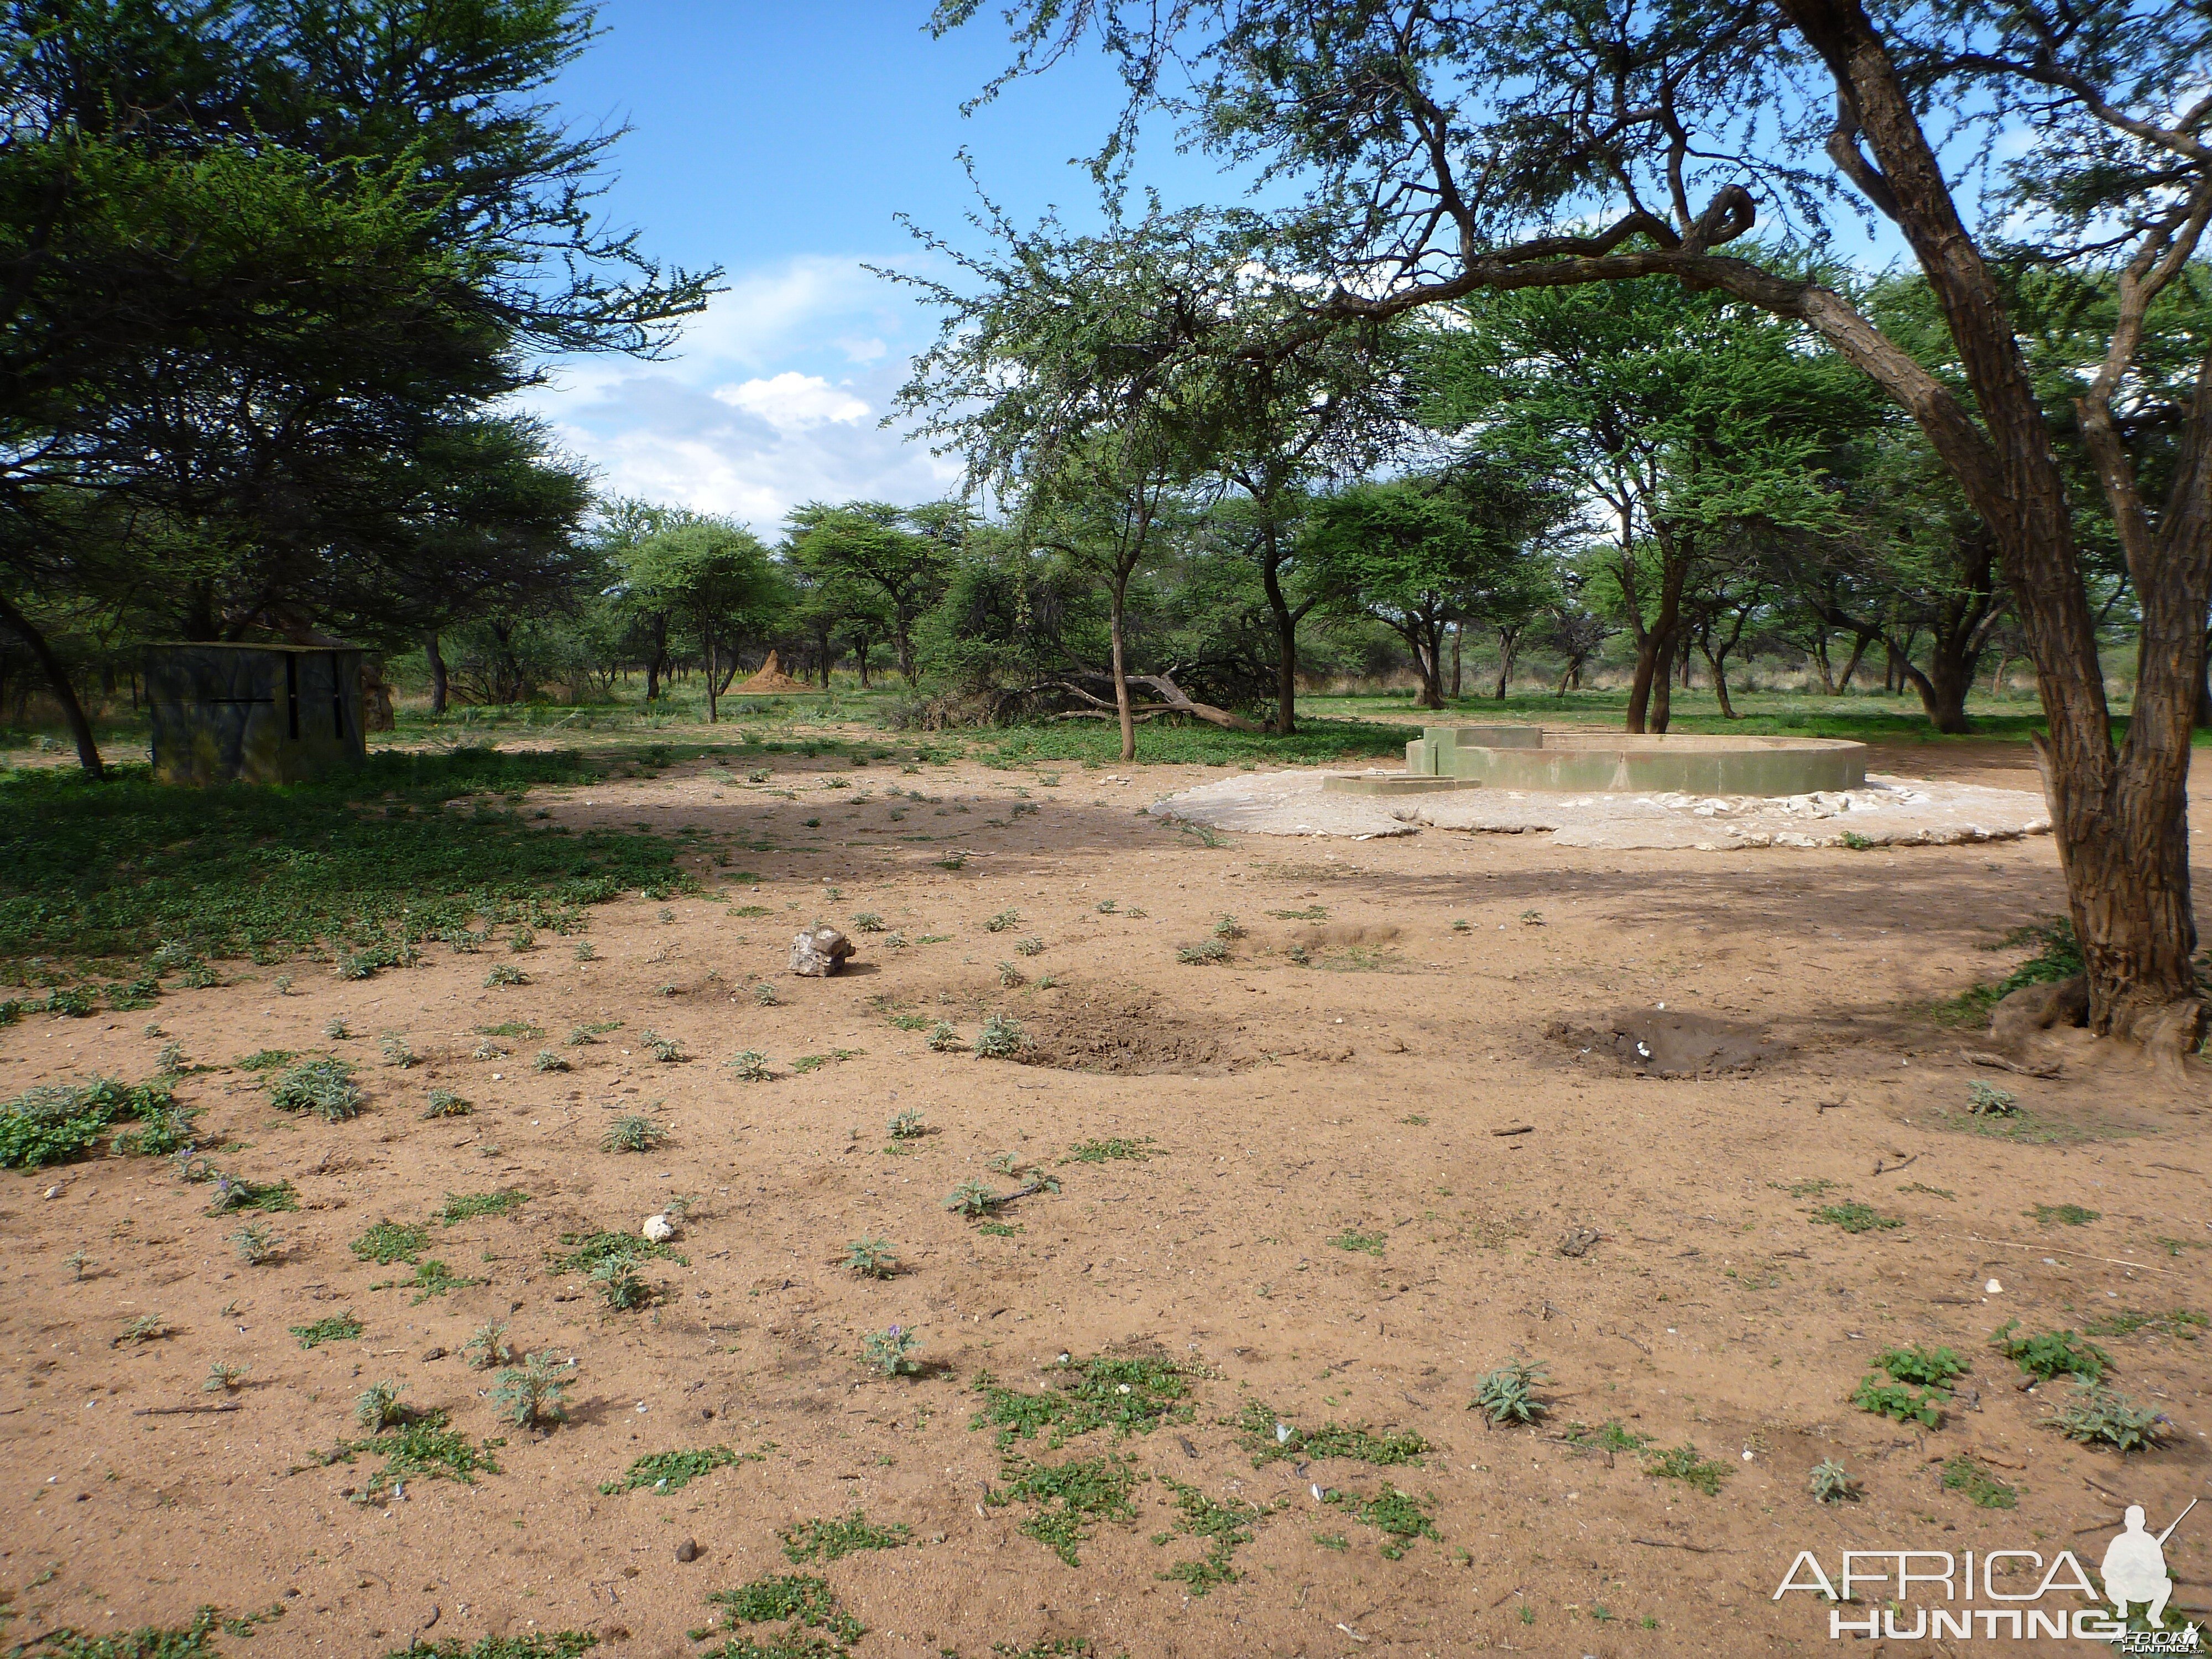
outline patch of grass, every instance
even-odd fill
[[[1137,1139],[1113,1138],[1082,1141],[1070,1147],[1067,1153],[1058,1161],[1062,1164],[1072,1163],[1100,1164],[1109,1161],[1143,1161],[1150,1158],[1166,1155],[1149,1136]]]
[[[1237,1582],[1240,1576],[1231,1565],[1235,1548],[1253,1540],[1252,1525],[1269,1513],[1269,1510],[1232,1498],[1224,1503],[1214,1500],[1198,1487],[1163,1476],[1163,1481],[1174,1494],[1178,1512],[1175,1532],[1202,1540],[1206,1553],[1198,1560],[1180,1562],[1155,1576],[1164,1581],[1181,1581],[1193,1597],[1204,1597],[1214,1585]]]
[[[532,1632],[520,1635],[487,1635],[469,1644],[459,1638],[447,1638],[435,1644],[418,1636],[406,1649],[392,1650],[385,1659],[580,1659],[600,1641],[597,1634],[569,1631],[553,1632]]]
[[[708,1448],[647,1454],[635,1460],[621,1478],[600,1484],[599,1490],[602,1494],[616,1494],[647,1487],[658,1492],[673,1492],[718,1468],[734,1466],[747,1461],[761,1461],[759,1453],[739,1454],[724,1444]]]
[[[221,1172],[210,1176],[216,1192],[207,1213],[220,1214],[252,1210],[264,1212],[295,1212],[300,1208],[297,1194],[289,1182],[260,1183]]]
[[[354,1255],[362,1259],[386,1266],[402,1261],[414,1264],[430,1237],[428,1226],[380,1220],[351,1242],[349,1248]]]
[[[474,1028],[477,1034],[495,1037],[523,1038],[538,1038],[544,1035],[542,1029],[529,1020],[507,1020],[497,1024],[483,1025]]]
[[[1990,1344],[2027,1374],[2047,1382],[2066,1375],[2085,1383],[2100,1381],[2110,1364],[2110,1357],[2093,1343],[2077,1339],[2071,1329],[2021,1337],[2016,1334],[2020,1321],[2012,1318],[1991,1334]]]
[[[1230,959],[1231,953],[1227,945],[1218,939],[1208,939],[1195,945],[1178,948],[1176,960],[1186,965],[1206,965],[1217,964]]]
[[[1941,1481],[1944,1490],[1961,1492],[1976,1507],[1991,1510],[2011,1510],[2017,1507],[2018,1490],[1997,1479],[1993,1473],[1969,1455],[1960,1455],[1943,1464]]]
[[[2077,1443],[2094,1446],[2108,1446],[2124,1454],[2151,1448],[2172,1432],[2172,1421],[2165,1413],[2138,1406],[2127,1396],[2102,1384],[2075,1384],[2072,1397],[2057,1408],[2045,1423]]]
[[[1627,1430],[1618,1419],[1608,1419],[1595,1431],[1578,1422],[1570,1422],[1564,1437],[1566,1444],[1578,1451],[1613,1454],[1643,1452],[1650,1444],[1649,1437]]]
[[[1849,1200],[1838,1204],[1823,1206],[1811,1213],[1815,1223],[1836,1226],[1847,1233],[1855,1234],[1900,1228],[1905,1224],[1901,1218],[1885,1216],[1861,1200]]]
[[[1686,1443],[1676,1448],[1646,1452],[1644,1462],[1644,1472],[1654,1478],[1678,1480],[1708,1496],[1717,1497],[1723,1480],[1734,1472],[1725,1462],[1702,1459],[1692,1443]]]
[[[2073,1226],[2083,1225],[2101,1218],[2101,1213],[2071,1203],[2056,1205],[2037,1204],[2023,1213],[2029,1216],[2040,1225],[2061,1224]]]
[[[2087,1335],[2118,1338],[2141,1334],[2162,1335],[2191,1342],[2198,1340],[2198,1334],[2212,1324],[2212,1317],[2202,1312],[2185,1309],[2176,1309],[2160,1315],[2140,1310],[2123,1310],[2086,1321],[2085,1330]]]
[[[1327,1501],[1348,1511],[1353,1519],[1379,1529],[1386,1537],[1380,1552],[1387,1559],[1401,1559],[1414,1541],[1424,1537],[1440,1542],[1441,1537],[1424,1505],[1424,1501],[1400,1490],[1386,1480],[1376,1495],[1367,1498],[1340,1492],[1328,1493]]]
[[[1544,1365],[1516,1359],[1480,1377],[1470,1407],[1481,1413],[1491,1427],[1533,1423],[1547,1413],[1548,1407],[1534,1392],[1547,1379]]]
[[[1073,1437],[1110,1426],[1120,1437],[1151,1432],[1165,1422],[1188,1423],[1195,1413],[1190,1400],[1193,1371],[1169,1358],[1095,1357],[1053,1366],[1050,1389],[1035,1395],[1003,1386],[988,1372],[978,1372],[972,1387],[985,1398],[984,1407],[971,1421],[970,1429],[995,1428],[997,1443],[1003,1450],[1019,1440],[1043,1434],[1048,1445],[1056,1449]]]
[[[434,1259],[419,1264],[412,1276],[374,1285],[371,1289],[399,1288],[416,1291],[410,1305],[419,1306],[433,1297],[444,1296],[454,1289],[465,1288],[489,1283],[488,1279],[457,1275],[442,1261]]]
[[[2017,1096],[1978,1079],[1969,1082],[1966,1109],[1970,1115],[1979,1116],[2010,1116],[2017,1111]]]
[[[657,1288],[641,1278],[629,1261],[609,1260],[592,1269],[591,1275],[608,1310],[618,1312],[632,1311],[650,1305],[658,1297]]]
[[[290,1334],[298,1338],[303,1349],[311,1349],[327,1342],[359,1340],[366,1328],[349,1310],[341,1315],[331,1316],[308,1324],[289,1327]]]
[[[925,1030],[931,1028],[933,1022],[927,1016],[915,1014],[894,1014],[888,1017],[889,1022],[895,1029],[910,1032]]]
[[[1052,1466],[1010,1457],[1001,1474],[1006,1484],[986,1493],[984,1502],[994,1507],[1021,1501],[1039,1505],[1037,1512],[1021,1523],[1018,1530],[1045,1545],[1071,1567],[1080,1566],[1078,1547],[1092,1536],[1091,1529],[1099,1521],[1134,1519],[1135,1511],[1129,1495],[1144,1477],[1133,1462],[1110,1453]]]
[[[304,952],[354,952],[467,926],[477,918],[571,931],[582,908],[632,889],[665,893],[687,884],[665,841],[621,833],[533,830],[507,813],[467,815],[437,810],[451,800],[540,783],[578,783],[594,775],[578,754],[465,750],[441,754],[379,750],[344,774],[275,791],[247,784],[181,791],[155,784],[144,767],[116,768],[109,781],[96,784],[53,769],[21,769],[0,777],[0,957],[143,957],[167,939],[204,956],[253,955],[263,961]],[[366,803],[402,804],[416,809],[398,818],[360,811]]]
[[[806,1575],[765,1576],[736,1589],[710,1593],[705,1599],[722,1610],[723,1629],[734,1630],[742,1625],[785,1624],[786,1629],[774,1644],[763,1647],[748,1638],[743,1647],[732,1644],[714,1659],[823,1659],[846,1652],[845,1644],[860,1640],[867,1628],[843,1608],[826,1580]],[[828,1645],[805,1634],[811,1631],[827,1632]]]
[[[740,1051],[726,1062],[739,1080],[756,1082],[772,1080],[774,1074],[769,1066],[765,1054],[761,1051],[746,1049]]]
[[[654,1150],[668,1140],[669,1133],[665,1127],[643,1115],[630,1114],[616,1118],[602,1134],[600,1144],[603,1152],[641,1153]]]
[[[482,983],[484,988],[521,987],[531,983],[529,976],[525,971],[509,963],[495,963],[487,973]]]
[[[1978,984],[1934,1010],[1939,1021],[1949,1024],[1985,1024],[1996,1003],[2013,992],[2033,985],[2058,982],[2086,972],[2085,964],[2069,918],[2053,918],[2033,923],[2007,934],[1993,949],[2002,950],[2037,946],[2035,952],[1999,981]]]
[[[327,1122],[343,1121],[359,1115],[364,1103],[360,1091],[351,1080],[354,1068],[347,1062],[331,1056],[299,1062],[281,1073],[268,1085],[271,1104],[288,1112],[309,1112]]]
[[[856,1552],[891,1549],[904,1546],[911,1537],[910,1528],[902,1523],[879,1527],[868,1522],[864,1512],[857,1510],[836,1519],[812,1519],[778,1532],[787,1559],[797,1565],[812,1561],[834,1562]]]
[[[1431,1446],[1419,1434],[1411,1431],[1375,1433],[1364,1424],[1346,1426],[1327,1422],[1316,1428],[1303,1431],[1284,1422],[1261,1401],[1248,1400],[1237,1423],[1242,1449],[1251,1455],[1255,1469],[1275,1462],[1346,1458],[1378,1467],[1419,1466]]]
[[[1932,1389],[1917,1391],[1870,1373],[1863,1377],[1851,1395],[1850,1402],[1863,1410],[1903,1423],[1917,1422],[1931,1429],[1942,1426],[1944,1407],[1949,1398],[1948,1390]]]
[[[1353,1229],[1348,1229],[1344,1232],[1326,1241],[1333,1246],[1348,1252],[1359,1252],[1379,1257],[1382,1255],[1388,1241],[1387,1235],[1379,1233],[1364,1233]]]
[[[176,1107],[169,1088],[162,1082],[131,1085],[112,1079],[97,1077],[84,1085],[52,1085],[35,1087],[0,1107],[0,1168],[28,1170],[71,1161],[88,1153],[119,1122],[138,1121],[147,1127],[139,1135],[117,1138],[117,1150],[165,1154],[179,1149],[190,1127],[190,1115]]]
[[[637,1235],[621,1232],[604,1231],[593,1235],[562,1234],[560,1243],[570,1248],[567,1255],[553,1255],[553,1266],[559,1271],[592,1273],[610,1261],[627,1267],[653,1258],[670,1259],[688,1267],[689,1261],[668,1243],[652,1241]]]
[[[131,1631],[96,1636],[69,1626],[50,1631],[9,1650],[9,1659],[218,1659],[222,1650],[216,1638],[238,1620],[224,1621],[217,1607],[202,1606],[185,1626],[168,1627],[146,1626]]]
[[[232,1061],[233,1069],[255,1073],[279,1070],[299,1057],[295,1051],[265,1048]],[[339,1029],[330,1034],[336,1037],[346,1036],[343,1021],[333,1021]]]
[[[449,1227],[465,1220],[483,1216],[500,1216],[508,1214],[530,1200],[530,1194],[520,1189],[512,1188],[482,1194],[447,1194],[444,1203],[433,1218]]]

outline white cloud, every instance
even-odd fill
[[[934,318],[915,307],[913,289],[890,285],[863,269],[860,260],[809,256],[736,276],[663,362],[572,358],[556,365],[552,382],[518,400],[551,425],[562,447],[595,467],[602,489],[734,516],[773,536],[792,507],[806,501],[879,500],[906,503],[939,498],[959,487],[960,466],[876,422],[908,374],[908,356],[934,332]]]
[[[832,422],[849,424],[871,414],[870,405],[817,376],[787,371],[770,377],[715,387],[711,395],[717,400],[759,416],[780,432],[789,433]]]

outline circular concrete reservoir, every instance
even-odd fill
[[[1407,771],[1401,777],[1331,778],[1325,787],[1335,793],[1393,794],[1467,787],[1572,793],[1674,793],[1714,796],[1786,797],[1862,789],[1866,779],[1866,748],[1856,742],[1824,738],[1691,734],[1631,735],[1589,730],[1496,725],[1425,727],[1423,738],[1407,745]]]

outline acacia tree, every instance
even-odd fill
[[[1908,411],[1993,536],[2036,674],[2048,730],[2037,741],[2097,1031],[2134,1035],[2169,1055],[2194,1047],[2204,1024],[2186,853],[2185,783],[2212,593],[2212,356],[2202,353],[2183,408],[2146,408],[2138,372],[2152,305],[2185,274],[2212,218],[2212,98],[2203,90],[2212,16],[2181,0],[2025,0],[1997,9],[1943,0],[1871,14],[1859,0],[1637,0],[1613,8],[1561,0],[1023,0],[1011,9],[1018,72],[1058,60],[1096,28],[1133,92],[1102,163],[1195,64],[1194,91],[1175,94],[1200,143],[1310,183],[1304,222],[1315,262],[1338,286],[1319,306],[1335,316],[1393,315],[1479,292],[1668,276],[1802,322]],[[2068,398],[2141,606],[2134,700],[2124,741],[2114,745],[2076,516],[2007,290],[2006,267],[2032,260],[2062,276],[2106,275],[2117,296],[2109,327]],[[1858,220],[1887,219],[1926,277],[1960,368],[1956,384],[1934,372],[1837,288],[1792,264],[1740,249],[1759,225],[1822,238],[1838,198]],[[2142,469],[2143,427],[2172,422],[2178,433],[2166,487]],[[982,0],[939,0],[939,29],[968,21]]]
[[[798,507],[789,516],[788,552],[796,563],[826,582],[841,580],[847,589],[856,584],[872,589],[880,600],[868,613],[879,616],[896,656],[899,670],[911,687],[916,676],[914,626],[944,593],[951,562],[964,534],[969,514],[958,506],[939,503],[908,509],[878,502],[854,501],[835,507],[817,502]]]
[[[641,540],[625,560],[625,581],[641,607],[682,617],[696,634],[702,653],[709,722],[717,720],[719,697],[734,671],[736,646],[747,632],[759,631],[788,605],[788,595],[760,540],[745,528],[714,519],[694,518]]]
[[[1200,214],[1152,211],[1133,225],[1109,198],[1109,229],[1100,236],[1068,236],[1053,217],[1024,233],[993,210],[985,222],[1001,252],[971,256],[925,234],[922,240],[977,281],[972,295],[922,277],[896,275],[945,312],[936,342],[919,357],[897,403],[927,434],[963,453],[970,488],[988,487],[1018,504],[1023,534],[1090,571],[1108,592],[1112,686],[1124,762],[1135,758],[1134,720],[1125,630],[1130,584],[1152,550],[1152,534],[1170,498],[1203,467],[1213,407],[1202,394],[1202,360],[1186,348],[1209,327],[1237,261]]]

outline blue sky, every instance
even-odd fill
[[[957,488],[957,466],[877,425],[934,322],[909,293],[868,273],[864,262],[943,274],[894,219],[898,213],[961,241],[975,198],[957,153],[970,151],[979,182],[1024,223],[1055,204],[1077,224],[1091,221],[1095,187],[1068,159],[1095,145],[1119,108],[1118,84],[1096,54],[1070,61],[963,119],[959,110],[1006,60],[1003,29],[983,20],[941,41],[928,36],[927,0],[717,5],[663,0],[607,0],[599,15],[605,33],[553,88],[564,119],[581,128],[627,124],[603,206],[612,222],[638,228],[652,257],[690,266],[723,265],[728,289],[658,363],[607,358],[566,362],[530,402],[610,490],[732,515],[771,534],[791,507],[811,499],[929,500]],[[1224,189],[1206,162],[1152,143],[1139,175],[1176,201],[1219,199]]]

